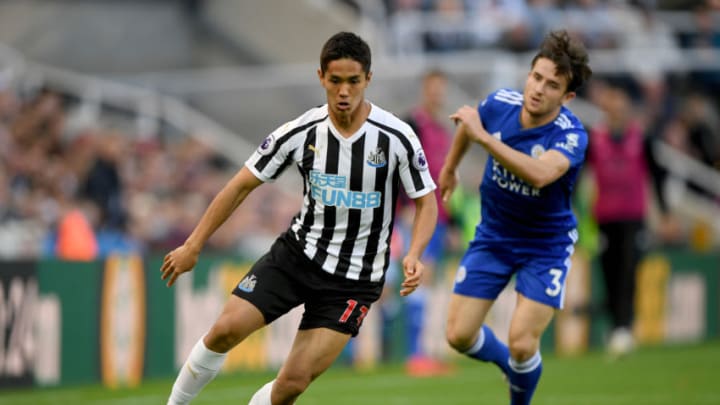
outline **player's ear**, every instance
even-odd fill
[[[372,76],[372,71],[371,71],[366,74],[366,80],[368,83],[368,85],[371,80]]]
[[[562,102],[563,104],[567,103],[572,100],[576,97],[576,92],[572,91],[574,92],[568,92],[563,96],[563,100]]]
[[[318,67],[317,72],[318,77],[320,80],[322,84],[323,78],[323,73],[321,68],[319,68]]]

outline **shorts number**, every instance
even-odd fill
[[[553,278],[551,282],[553,287],[552,289],[548,287],[545,291],[548,296],[554,297],[560,293],[562,286],[560,282],[560,278],[561,278],[563,274],[562,270],[558,269],[550,269],[549,272]]]
[[[339,320],[340,323],[346,323],[350,317],[358,304],[356,300],[348,300],[347,302],[348,306],[342,315]],[[357,325],[360,326],[363,320],[367,314],[369,309],[364,305],[359,308],[360,314],[357,319]]]

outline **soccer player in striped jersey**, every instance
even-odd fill
[[[457,167],[471,143],[479,143],[489,154],[480,190],[481,200],[481,220],[457,272],[453,294],[449,305],[446,334],[449,344],[458,351],[476,359],[495,363],[509,379],[511,405],[528,405],[541,375],[540,337],[549,324],[556,310],[562,308],[566,279],[574,244],[577,240],[576,221],[570,205],[572,191],[585,157],[587,134],[579,120],[564,105],[576,96],[575,92],[591,75],[587,52],[582,44],[570,38],[565,30],[548,34],[533,60],[522,93],[504,89],[492,93],[476,108],[468,106],[461,107],[450,117],[459,124],[454,141],[438,180],[443,199],[447,200],[458,182]],[[516,281],[517,301],[511,321],[507,346],[498,339],[484,321],[494,301],[514,275]]]
[[[276,378],[258,390],[250,401],[251,405],[292,404],[308,385],[332,364],[352,336],[356,335],[371,306],[380,296],[389,259],[389,246],[400,185],[416,204],[411,244],[403,261],[404,279],[399,294],[408,295],[418,287],[423,271],[421,256],[434,231],[437,218],[437,203],[433,194],[435,188],[421,144],[409,125],[364,98],[364,93],[372,77],[370,48],[364,40],[352,33],[340,32],[325,43],[320,56],[319,80],[326,92],[327,104],[310,110],[272,132],[246,162],[244,166],[216,196],[185,243],[167,255],[161,268],[162,278],[172,285],[180,274],[192,270],[205,242],[242,202],[250,192],[264,182],[272,181],[291,165],[298,167],[304,181],[304,202],[288,230],[277,239],[268,253],[259,259],[234,290],[220,316],[205,336],[194,346],[173,387],[168,404],[186,404],[218,373],[228,351],[256,331],[300,304],[305,304],[305,311],[289,355]]]

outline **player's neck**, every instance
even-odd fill
[[[545,114],[539,115],[530,113],[527,109],[523,108],[520,115],[520,124],[523,129],[527,129],[539,127],[547,124],[555,120],[559,114],[560,108],[554,110]]]
[[[341,136],[346,138],[351,136],[359,130],[368,118],[371,110],[371,104],[367,101],[363,101],[356,111],[350,115],[340,116],[331,113],[330,117],[334,126]]]

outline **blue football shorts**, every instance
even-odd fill
[[[496,299],[514,275],[516,279],[515,290],[530,299],[559,309],[563,307],[565,291],[565,280],[570,268],[570,257],[573,251],[573,243],[568,239],[568,244],[563,246],[556,245],[543,248],[522,249],[510,248],[505,244],[472,241],[460,263],[455,280],[454,293],[467,296],[492,300]]]

